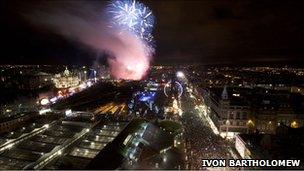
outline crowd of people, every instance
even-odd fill
[[[192,110],[185,111],[181,119],[183,123],[185,130],[186,148],[188,169],[204,169],[202,166],[202,159],[231,159],[232,157],[228,151],[229,143],[224,139],[218,135],[214,134],[206,121],[198,115],[198,112],[189,108],[187,108]]]

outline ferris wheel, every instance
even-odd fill
[[[168,98],[169,96],[169,94],[173,92],[170,91],[175,90],[177,93],[178,97],[182,97],[181,96],[183,92],[183,89],[182,84],[177,81],[169,81],[164,87],[164,93]]]

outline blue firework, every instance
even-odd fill
[[[107,8],[107,12],[109,15],[111,20],[111,24],[121,27],[124,29],[134,32],[137,36],[144,40],[148,42],[153,42],[153,38],[152,33],[155,21],[155,18],[151,10],[143,4],[135,0],[114,0],[109,3],[109,4]]]

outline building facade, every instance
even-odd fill
[[[239,99],[235,98],[239,96],[238,94],[234,94],[232,95],[236,97],[230,98],[227,89],[225,86],[220,96],[216,95],[217,94],[209,90],[204,90],[204,99],[206,103],[206,104],[210,110],[210,117],[218,129],[220,133],[223,137],[232,137],[236,134],[240,133],[244,133],[248,132],[248,119],[251,113],[250,106]]]

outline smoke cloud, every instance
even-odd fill
[[[138,38],[132,33],[119,28],[109,27],[105,19],[102,14],[102,9],[96,10],[96,7],[83,2],[79,3],[67,4],[63,3],[59,4],[43,4],[28,12],[22,15],[34,26],[46,29],[54,33],[64,36],[64,37],[78,41],[91,48],[107,54],[110,56],[107,60],[109,65],[111,74],[116,78],[119,79],[140,80],[146,73],[149,68],[150,61],[152,53],[149,50],[145,42]]]

